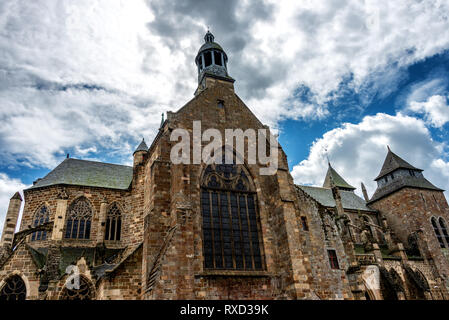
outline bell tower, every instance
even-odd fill
[[[209,30],[204,37],[205,43],[201,46],[195,59],[198,71],[198,88],[195,93],[195,95],[204,90],[207,86],[206,78],[213,78],[226,81],[233,83],[235,80],[229,76],[227,69],[228,58],[224,50],[218,43],[214,42],[214,35]]]

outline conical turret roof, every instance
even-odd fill
[[[144,137],[141,142],[136,149],[133,154],[133,156],[136,152],[143,151],[147,152],[148,151],[148,147],[144,140]]]

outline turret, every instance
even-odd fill
[[[23,201],[21,196],[19,192],[16,192],[12,198],[10,199],[9,206],[7,211],[6,218],[4,223],[2,235],[1,242],[2,247],[7,246],[11,246],[13,242],[14,235],[21,206],[22,201]]]
[[[135,167],[143,162],[144,157],[148,152],[148,147],[145,142],[143,137],[141,142],[136,149],[133,154],[134,161],[133,162],[133,166]]]

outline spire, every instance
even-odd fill
[[[368,194],[365,186],[363,182],[361,182],[361,187],[364,198],[367,203],[369,200]]]
[[[332,167],[329,161],[328,164],[328,170],[322,187],[331,188],[333,183],[337,188],[344,190],[352,191],[356,189],[355,188],[347,183]]]
[[[143,151],[148,152],[148,147],[144,140],[144,137],[141,142],[136,149],[133,154],[133,156],[136,152]]]
[[[384,176],[400,168],[413,170],[420,171],[422,172],[423,170],[415,167],[410,164],[401,158],[390,150],[389,146],[387,146],[388,152],[379,175],[373,180],[377,181]]]

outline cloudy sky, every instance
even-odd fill
[[[279,140],[287,153],[291,171],[297,183],[321,185],[326,171],[326,152],[337,171],[356,187],[365,182],[370,196],[375,190],[374,182],[386,154],[386,145],[412,164],[425,170],[424,175],[439,187],[449,190],[448,124],[449,120],[449,2],[445,0],[384,0],[212,1],[76,0],[0,0],[0,229],[11,196],[51,170],[70,153],[71,157],[131,165],[132,151],[143,137],[152,142],[161,120],[161,113],[178,109],[192,98],[196,85],[196,67],[193,61],[208,26],[228,54],[230,75],[236,79],[236,92],[262,121],[280,132]]]

